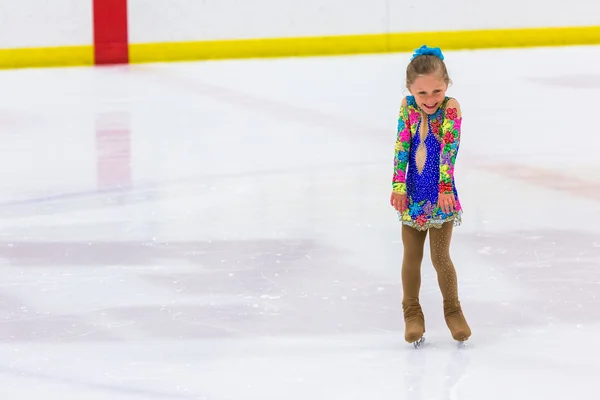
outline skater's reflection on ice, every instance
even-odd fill
[[[444,385],[439,389],[433,385],[427,385],[430,380],[432,371],[436,371],[435,366],[427,365],[428,357],[428,352],[426,348],[407,351],[406,362],[407,369],[404,375],[404,395],[400,399],[411,400],[422,400],[429,399],[440,390],[439,396],[432,397],[447,400],[455,400],[459,399],[458,392],[461,383],[467,376],[469,361],[468,347],[455,349],[450,353],[450,357],[445,367],[443,379]],[[438,358],[436,353],[435,358]]]

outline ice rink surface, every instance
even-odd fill
[[[132,399],[267,400],[467,400],[596,399],[600,384],[600,108],[600,47],[462,52],[445,52],[453,85],[447,93],[461,102],[465,122],[455,177],[465,212],[462,226],[455,229],[452,253],[458,272],[462,306],[474,332],[467,348],[458,349],[444,323],[440,291],[427,253],[424,261],[422,298],[427,326],[427,345],[418,351],[403,341],[400,274],[402,251],[399,222],[389,204],[397,112],[403,94],[404,71],[411,54],[146,65],[0,72],[0,395],[7,400],[57,399],[114,400]]]

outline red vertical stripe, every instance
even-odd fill
[[[127,0],[93,0],[94,20],[94,34],[95,60],[97,65],[106,64],[120,64],[129,62],[128,41],[128,27]]]
[[[101,113],[97,116],[96,125],[96,142],[97,164],[97,182],[99,190],[119,188],[127,188],[131,186],[132,178],[131,161],[132,163],[131,137],[131,133],[129,125],[129,114],[125,113]]]

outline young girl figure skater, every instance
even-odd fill
[[[472,333],[462,311],[458,295],[457,274],[450,256],[450,246],[453,228],[460,224],[462,211],[454,178],[454,168],[460,140],[462,116],[458,100],[445,96],[450,80],[441,49],[423,46],[416,50],[406,70],[406,86],[411,95],[402,100],[399,113],[391,199],[391,204],[397,211],[402,224],[402,238],[404,249],[402,266],[403,306],[405,325],[405,340],[417,347],[422,343],[425,330],[424,316],[419,301],[421,282],[421,266],[426,236],[429,232],[431,257],[442,295],[445,320],[453,338],[460,342],[467,340]]]

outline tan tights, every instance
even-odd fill
[[[444,302],[454,303],[458,301],[457,274],[450,256],[450,246],[453,229],[453,221],[442,224],[441,228],[429,228],[430,245],[431,257],[432,263],[437,273],[438,282]],[[419,231],[403,224],[402,229],[402,238],[404,250],[404,254],[402,266],[403,301],[407,303],[413,303],[419,299],[421,283],[421,267],[424,251],[424,244],[428,231]]]

